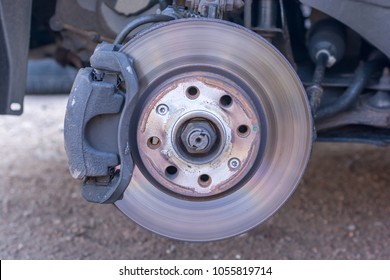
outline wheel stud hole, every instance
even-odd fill
[[[199,96],[199,92],[200,93],[198,88],[194,86],[191,86],[187,88],[186,93],[187,97],[190,99],[195,99]]]
[[[250,131],[250,130],[249,126],[245,125],[241,125],[237,128],[237,132],[238,136],[243,137],[247,137],[249,135]]]
[[[231,96],[227,95],[223,95],[220,99],[220,102],[221,106],[226,107],[230,107],[232,105],[233,101]]]
[[[168,166],[165,170],[165,173],[167,177],[172,179],[177,176],[178,170],[176,166],[170,165],[172,166]]]
[[[210,176],[206,174],[203,174],[199,176],[198,181],[199,185],[203,187],[208,187],[211,183],[211,178]]]
[[[154,136],[148,139],[147,144],[150,149],[155,149],[159,148],[161,144],[161,140],[158,137]]]

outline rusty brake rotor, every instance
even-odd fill
[[[312,125],[310,112],[305,93],[297,76],[284,57],[264,39],[242,27],[225,21],[200,19],[185,19],[157,25],[139,34],[120,50],[133,58],[140,85],[138,100],[129,131],[135,149],[132,153],[136,165],[131,182],[124,194],[123,199],[116,202],[117,207],[130,218],[142,226],[156,233],[176,239],[194,241],[208,241],[226,238],[247,231],[267,219],[282,205],[295,189],[305,169],[310,153],[312,141]]]

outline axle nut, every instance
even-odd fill
[[[217,140],[217,134],[215,129],[209,121],[205,120],[193,120],[186,123],[183,128],[181,136],[180,135],[182,145],[184,146],[188,153],[193,154],[204,154],[209,152],[214,146]]]

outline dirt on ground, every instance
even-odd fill
[[[112,205],[97,205],[84,201],[80,194],[80,183],[72,178],[68,172],[67,161],[63,146],[63,119],[67,96],[28,96],[25,101],[25,112],[22,117],[0,116],[0,259],[390,259],[390,148],[353,144],[318,143],[314,144],[312,157],[301,183],[297,190],[279,212],[262,225],[243,235],[228,240],[206,243],[189,243],[172,240],[152,234],[129,220]]]

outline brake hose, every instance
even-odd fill
[[[116,37],[114,43],[115,44],[122,44],[128,35],[136,28],[145,24],[152,23],[168,21],[173,20],[174,18],[170,16],[153,14],[154,15],[147,15],[139,17],[136,18],[128,23]]]
[[[379,54],[373,59],[359,66],[356,71],[352,82],[346,91],[336,100],[330,104],[318,110],[316,115],[316,119],[320,120],[331,117],[341,112],[347,110],[351,106],[357,101],[359,96],[364,89],[368,82],[371,75],[382,68],[386,62],[386,60],[382,54]]]

